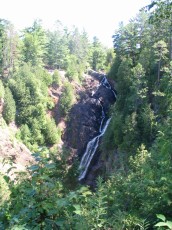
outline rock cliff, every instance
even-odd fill
[[[101,82],[103,78],[103,74],[100,74],[92,71],[86,76],[83,85],[83,89],[80,93],[80,99],[72,108],[70,112],[69,117],[64,135],[63,134],[63,139],[67,146],[68,147],[76,150],[78,156],[81,158],[86,148],[88,142],[99,133],[99,128],[101,123],[102,109],[102,105],[107,116],[110,106],[115,102],[115,98],[112,92],[107,88],[102,85]],[[113,82],[112,87],[113,89]]]

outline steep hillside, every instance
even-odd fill
[[[33,163],[33,158],[31,155],[31,153],[27,147],[22,143],[17,140],[14,135],[14,130],[4,124],[3,126],[0,126],[0,170],[2,173],[6,173],[6,172],[11,166],[15,167],[15,171],[19,171],[24,170],[27,168],[25,167],[32,163]],[[2,125],[2,118],[0,118],[1,123]],[[12,174],[14,171],[13,169]]]

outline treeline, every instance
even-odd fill
[[[1,49],[0,58],[0,76],[6,76],[11,77],[14,72],[24,63],[29,63],[33,66],[45,67],[49,69],[65,69],[69,75],[78,75],[77,77],[81,76],[82,72],[86,71],[89,68],[96,70],[107,68],[108,64],[111,64],[114,55],[113,53],[113,49],[109,49],[102,45],[97,37],[94,37],[92,42],[89,40],[86,32],[84,31],[80,32],[78,28],[74,26],[71,30],[61,24],[63,23],[57,20],[52,31],[44,29],[41,23],[41,20],[36,20],[31,27],[26,28],[19,32],[16,32],[15,27],[8,21],[0,18],[0,51]]]
[[[171,133],[172,119],[171,115],[172,103],[171,71],[172,45],[171,23],[172,3],[168,0],[155,0],[125,26],[121,24],[113,36],[115,56],[113,64],[108,76],[116,81],[116,88],[118,93],[116,103],[111,109],[110,115],[112,119],[102,141],[102,160],[106,163],[102,171],[102,178],[97,179],[97,186],[94,191],[78,184],[77,179],[78,174],[76,161],[72,167],[68,167],[67,162],[68,151],[66,150],[57,158],[52,152],[42,149],[41,153],[34,154],[37,164],[30,166],[26,174],[16,175],[16,181],[10,181],[8,176],[2,177],[1,182],[1,195],[4,188],[7,192],[1,201],[0,225],[1,229],[95,229],[133,230],[150,229],[172,229],[172,207],[172,154]],[[63,62],[48,62],[42,59],[46,65],[55,68],[67,68]],[[18,93],[14,89],[16,78],[7,81],[12,94]],[[31,68],[29,72],[36,74],[38,70],[32,62],[31,67],[25,66],[21,68]],[[43,82],[38,84],[48,85],[49,75],[45,74]],[[72,60],[76,60],[75,68],[80,65],[79,59],[76,55]],[[94,64],[98,57],[93,55],[90,63]],[[58,75],[55,82],[60,85]],[[92,65],[94,69],[103,67]],[[19,96],[18,103],[23,104]],[[50,106],[48,102],[45,100],[46,106]],[[30,84],[25,81],[25,87]],[[36,92],[41,95],[44,91]],[[78,44],[75,39],[74,45]],[[4,95],[4,89],[1,94],[0,95]]]

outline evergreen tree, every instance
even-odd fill
[[[4,103],[3,112],[3,116],[6,122],[9,124],[10,122],[15,120],[16,111],[16,107],[14,99],[10,89],[7,87],[6,86],[5,91]]]
[[[75,94],[74,90],[72,86],[69,82],[66,82],[64,86],[63,91],[60,98],[60,110],[62,114],[63,115],[67,115],[67,114],[71,108],[75,101]]]
[[[25,145],[29,148],[31,148],[31,144],[30,144],[32,139],[32,135],[30,130],[27,124],[25,124],[21,126],[19,132],[17,133],[17,137],[21,139]]]
[[[165,25],[165,33],[167,34],[166,38],[169,45],[169,57],[171,61],[172,59],[172,33],[171,29],[172,23],[172,5],[170,0],[154,0],[156,1],[151,1],[153,2],[144,8],[147,10],[151,10],[150,18],[150,22],[158,27],[163,29]],[[159,39],[162,41],[164,36]],[[164,23],[163,27],[158,25],[162,25]],[[159,35],[160,37],[160,34]]]
[[[45,140],[47,145],[52,145],[59,142],[61,137],[60,138],[60,133],[61,135],[60,129],[57,128],[56,125],[55,121],[53,119],[47,118],[46,121],[45,128],[44,126],[44,131],[43,131],[45,136]]]
[[[54,72],[52,78],[53,76],[53,84],[57,85],[57,87],[60,87],[62,83],[61,77],[59,71],[56,69]]]
[[[67,58],[69,54],[69,51],[67,41],[67,36],[65,33],[64,29],[59,21],[56,24],[55,31],[51,32],[52,31],[48,31],[47,36],[47,50],[46,61],[48,66],[54,69],[54,68],[58,69],[63,68],[66,66]]]
[[[92,53],[92,66],[93,70],[97,70],[104,69],[105,65],[106,57],[105,48],[102,46],[97,37],[95,37],[93,38]]]
[[[14,27],[9,21],[2,19],[0,19],[0,75],[8,77],[17,67],[19,62],[20,62],[19,39],[17,34],[14,29]]]
[[[22,48],[23,58],[24,62],[29,63],[30,63],[34,66],[42,66],[45,53],[46,53],[46,35],[41,25],[41,22],[37,20],[38,21],[34,21],[33,26],[25,29],[23,35],[23,50]]]

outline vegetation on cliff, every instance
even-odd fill
[[[0,86],[0,110],[3,104],[3,116],[7,123],[15,121],[19,129],[17,136],[34,152],[35,163],[28,167],[26,172],[16,173],[15,180],[11,180],[8,174],[0,176],[1,187],[0,192],[3,197],[0,203],[0,229],[112,229],[116,230],[139,229],[172,229],[172,176],[171,133],[172,119],[171,115],[172,103],[171,91],[172,50],[171,18],[172,4],[169,0],[155,0],[126,25],[121,24],[113,36],[115,56],[101,45],[96,38],[90,43],[85,32],[80,33],[76,27],[73,31],[67,31],[58,24],[54,32],[43,30],[39,21],[35,22],[32,27],[25,29],[21,38],[17,36],[11,23],[4,20],[0,20],[0,73],[1,77]],[[111,120],[103,139],[101,146],[102,152],[101,159],[104,163],[101,177],[97,179],[97,186],[94,191],[79,184],[77,180],[78,174],[77,160],[69,167],[70,153],[68,149],[57,150],[57,147],[49,148],[58,143],[61,133],[55,122],[52,111],[55,105],[53,98],[49,96],[48,91],[50,87],[63,88],[60,100],[60,109],[62,117],[67,115],[76,99],[75,92],[72,82],[82,83],[82,73],[87,71],[90,66],[96,70],[109,68],[113,60],[113,64],[109,72],[108,77],[116,81],[117,100],[110,113]],[[43,67],[56,69],[64,68],[67,73],[65,80],[57,73],[57,69],[52,77]],[[161,221],[157,225],[157,216]],[[5,195],[3,189],[8,190]]]

